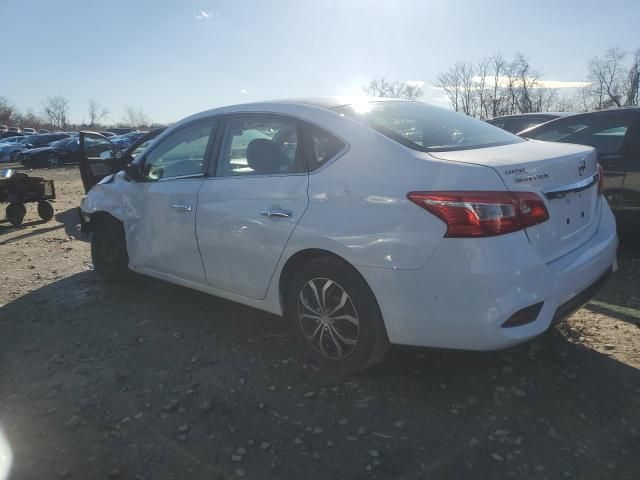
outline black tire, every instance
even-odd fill
[[[122,223],[112,217],[105,216],[97,219],[93,231],[91,242],[91,254],[95,272],[101,279],[109,281],[124,279],[128,273],[128,258],[124,228]]]
[[[285,313],[291,322],[296,335],[310,357],[323,368],[338,373],[347,374],[359,372],[382,360],[389,347],[389,342],[381,313],[377,302],[369,287],[357,271],[347,263],[331,257],[321,257],[306,264],[294,275],[285,292]],[[311,283],[316,284],[316,290],[322,290],[326,296],[321,306],[319,296],[313,297]],[[345,292],[348,299],[345,304],[332,314],[330,313],[336,305],[343,303]],[[312,301],[303,303],[305,295],[318,300],[315,306]],[[339,339],[345,339],[356,344],[342,343]],[[313,310],[322,318],[313,319]],[[347,321],[346,317],[356,318],[357,322]],[[313,334],[313,340],[308,340],[308,334]]]
[[[6,217],[9,222],[14,226],[18,226],[22,224],[24,217],[26,213],[26,208],[24,204],[14,202],[9,204],[6,208]]]
[[[59,166],[61,163],[59,156],[56,152],[50,152],[47,156],[45,162],[46,166],[50,168],[54,168]]]
[[[38,203],[37,211],[41,219],[45,221],[49,221],[53,218],[54,214],[54,209],[50,202],[42,201]]]

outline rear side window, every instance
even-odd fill
[[[344,150],[346,146],[344,142],[328,132],[316,126],[308,125],[309,132],[310,144],[311,144],[309,158],[309,171],[313,171],[319,168]]]
[[[524,141],[518,137],[501,129],[482,121],[445,109],[432,106],[421,102],[399,101],[373,101],[337,107],[334,110],[368,125],[388,137],[410,148],[422,151],[445,151],[471,149],[518,143]]]

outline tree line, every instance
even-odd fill
[[[585,80],[573,88],[555,88],[540,78],[539,70],[532,65],[528,57],[518,52],[511,60],[498,53],[476,61],[457,61],[447,70],[436,75],[432,85],[443,92],[453,110],[482,119],[512,114],[548,111],[587,111],[628,106],[637,106],[640,102],[640,48],[632,52],[626,52],[618,48],[610,48],[603,54],[589,59]],[[362,87],[363,92],[369,96],[399,98],[414,100],[424,95],[422,88],[381,78],[377,78]]]
[[[41,112],[35,113],[33,109],[22,111],[18,108],[5,96],[0,96],[0,125],[15,126],[22,128],[27,127],[38,129],[45,128],[51,130],[66,130],[87,127],[92,128],[105,127],[105,123],[111,112],[95,99],[88,99],[86,115],[79,124],[71,122],[69,117],[70,103],[66,97],[60,95],[45,98],[41,104]],[[125,105],[123,117],[118,121],[112,123],[113,126],[142,127],[148,127],[152,125],[150,117],[145,113],[143,109]]]

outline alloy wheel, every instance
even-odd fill
[[[59,159],[57,154],[53,153],[51,153],[48,157],[47,162],[49,167],[53,168],[58,166],[59,164]]]
[[[346,358],[355,350],[359,337],[359,322],[358,315],[353,302],[347,292],[335,281],[325,278],[314,278],[303,285],[298,295],[297,310],[297,315],[300,326],[305,338],[314,350],[325,357],[334,360]]]

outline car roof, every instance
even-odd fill
[[[330,110],[336,107],[358,103],[367,103],[372,101],[379,102],[409,102],[411,101],[401,99],[378,97],[354,96],[335,96],[331,97],[318,97],[296,98],[244,103],[222,106],[192,114],[171,125],[171,129],[177,128],[186,123],[213,115],[220,114],[264,111],[265,112],[274,111],[276,112],[287,107],[318,108],[326,110]]]
[[[494,117],[488,120],[508,119],[519,118],[524,118],[533,116],[536,117],[544,116],[563,117],[570,116],[576,114],[575,112],[530,112],[526,113],[523,113],[506,115],[502,116]]]

